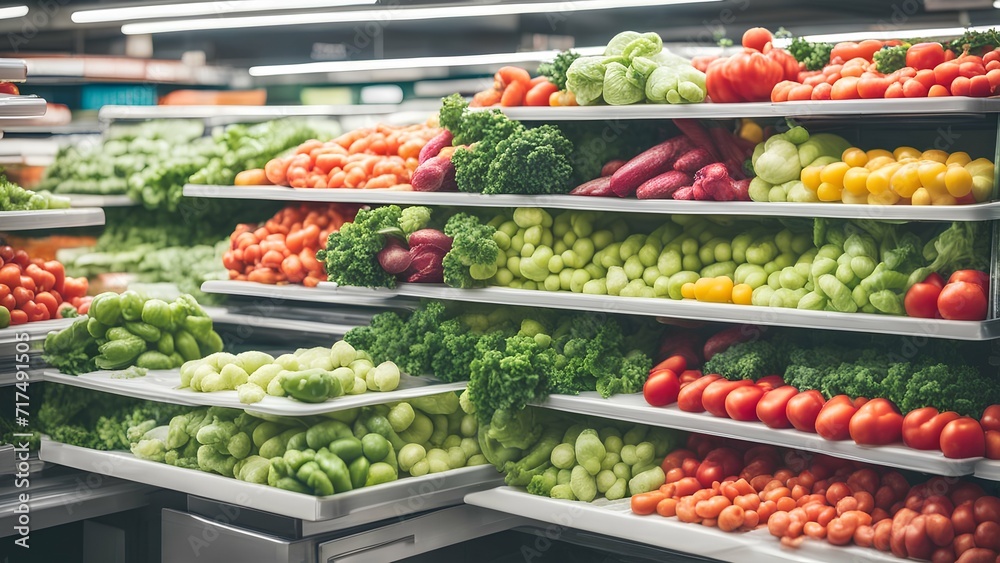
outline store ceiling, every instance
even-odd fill
[[[359,24],[331,24],[159,34],[152,37],[154,57],[176,59],[187,51],[204,51],[208,63],[246,67],[251,65],[294,63],[345,57],[349,59],[383,58],[511,52],[516,50],[558,48],[564,45],[547,36],[570,36],[576,46],[603,45],[614,33],[626,29],[658,31],[667,41],[712,44],[715,36],[724,35],[737,40],[744,29],[761,25],[775,30],[782,25],[798,35],[894,27],[904,28],[953,27],[960,24],[959,11],[926,12],[922,0],[725,0],[718,2],[670,6],[652,0],[649,7],[539,15],[507,16],[418,21],[391,21],[383,26]],[[121,22],[101,24],[74,24],[69,15],[79,9],[160,3],[165,2],[110,2],[91,0],[41,0],[41,4],[60,6],[54,13],[44,11],[36,0],[28,1],[33,10],[26,18],[0,21],[0,30],[8,39],[2,51],[60,53],[125,54],[127,38],[120,32]],[[428,0],[378,0],[384,6],[497,4],[510,2],[432,2]],[[1000,10],[990,9],[967,12],[973,25],[1000,24]],[[970,0],[936,0],[938,4],[953,6]],[[376,38],[368,31],[377,27]]]

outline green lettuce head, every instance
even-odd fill
[[[579,105],[592,105],[599,102],[603,93],[606,68],[602,61],[602,57],[580,57],[571,64],[567,71],[567,89],[574,94]]]

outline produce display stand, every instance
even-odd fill
[[[975,477],[995,481],[1000,481],[1000,460],[980,460],[975,467]]]
[[[126,195],[110,195],[104,196],[100,195],[78,194],[58,194],[69,198],[71,207],[76,208],[85,208],[92,207],[99,208],[122,207],[130,207],[138,205],[133,199]]]
[[[550,524],[549,529],[572,528],[722,561],[737,563],[803,563],[837,561],[872,562],[900,562],[899,558],[876,550],[854,547],[834,546],[825,542],[808,540],[797,549],[784,548],[765,528],[743,533],[726,533],[717,528],[681,522],[675,518],[665,518],[656,514],[641,516],[630,513],[630,500],[582,502],[553,499],[529,494],[521,490],[508,487],[499,488],[470,494],[464,498],[467,504],[516,515]]]
[[[0,127],[3,119],[19,119],[24,118],[39,117],[45,114],[46,108],[46,104],[45,100],[36,96],[6,95],[0,95]]]
[[[231,295],[264,299],[269,304],[279,306],[286,301],[300,301],[340,305],[356,305],[378,307],[391,307],[400,308],[416,305],[413,300],[400,300],[388,291],[376,293],[366,289],[346,288],[340,291],[330,291],[298,285],[271,285],[254,282],[223,280],[211,280],[203,283],[200,289],[206,293]]]
[[[977,463],[984,462],[981,458],[959,459],[948,459],[939,451],[925,451],[908,448],[901,444],[882,446],[860,446],[851,440],[835,441],[825,440],[816,434],[803,432],[793,429],[772,429],[759,422],[745,422],[713,416],[709,413],[693,413],[682,411],[675,405],[656,407],[649,405],[641,394],[616,395],[606,399],[595,392],[584,392],[577,395],[551,395],[537,405],[550,409],[656,426],[663,426],[680,430],[750,441],[820,453],[863,462],[945,476],[966,476],[978,471]]]
[[[608,197],[590,197],[566,195],[523,195],[501,194],[491,195],[457,192],[423,192],[388,190],[291,188],[279,186],[229,186],[186,184],[183,192],[185,196],[231,199],[378,204],[419,205],[483,208],[540,207],[550,209],[652,214],[851,218],[922,221],[982,221],[1000,219],[1000,202],[947,206],[878,206],[832,203],[807,203],[733,202],[629,199]]]
[[[30,211],[0,211],[0,232],[8,231],[46,229],[78,227],[103,225],[105,220],[104,210],[97,208],[72,208],[70,209],[57,209]]]
[[[11,357],[15,354],[18,342],[29,342],[31,350],[40,350],[42,342],[49,332],[61,330],[72,324],[73,319],[53,319],[45,321],[40,321],[11,326],[0,330],[0,356]]]
[[[281,335],[285,333],[301,333],[337,337],[343,336],[346,332],[359,324],[345,324],[298,320],[290,318],[268,317],[257,315],[236,313],[224,308],[212,307],[204,307],[205,311],[212,319],[215,325],[228,325],[252,327],[254,331],[264,331],[273,335]]]
[[[402,376],[397,390],[386,392],[367,391],[357,395],[345,395],[317,403],[304,403],[287,397],[267,396],[262,401],[248,405],[239,402],[236,391],[197,392],[187,388],[180,388],[179,370],[150,370],[145,376],[130,378],[116,378],[115,371],[100,371],[76,376],[63,374],[55,370],[48,369],[43,372],[43,377],[47,381],[103,392],[155,401],[194,406],[213,406],[243,409],[256,413],[284,416],[307,416],[324,414],[359,407],[381,404],[465,389],[466,382],[444,383],[425,377]]]
[[[467,467],[435,474],[407,478],[324,497],[318,497],[247,482],[215,474],[139,459],[126,452],[107,452],[67,445],[43,439],[39,458],[44,461],[118,478],[148,484],[240,506],[262,509],[272,513],[310,521],[320,521],[349,518],[352,525],[376,521],[395,515],[394,505],[420,493],[427,509],[450,505],[460,501],[468,493],[493,487],[502,482],[502,477],[492,465]]]

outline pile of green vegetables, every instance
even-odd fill
[[[843,393],[851,397],[886,398],[897,404],[903,413],[927,406],[933,406],[942,412],[953,411],[978,419],[985,407],[1000,402],[1000,392],[990,374],[996,369],[986,364],[987,352],[969,344],[931,339],[920,347],[907,339],[880,335],[795,334],[789,331],[782,331],[770,339],[737,344],[713,356],[703,367],[703,373],[716,373],[731,380],[746,379],[756,380],[769,375],[782,375],[786,383],[802,390],[819,390],[827,399]]]
[[[0,174],[0,211],[26,211],[56,209],[65,209],[70,207],[70,202],[68,198],[55,195],[46,190],[36,191],[26,190],[20,186],[8,180],[5,175]]]
[[[800,126],[794,126],[784,133],[773,135],[764,142],[758,143],[752,155],[751,162],[755,175],[749,187],[749,196],[753,201],[772,202],[783,202],[787,201],[808,203],[820,201],[815,191],[808,189],[799,178],[804,167],[821,166],[839,161],[844,151],[851,146],[850,142],[839,136],[827,133],[810,134],[806,129]]]
[[[236,390],[241,403],[249,404],[261,401],[266,395],[291,397],[300,401],[313,403],[348,394],[359,394],[369,391],[389,392],[397,388],[400,380],[400,371],[396,365],[388,361],[375,366],[366,352],[355,350],[348,342],[340,341],[329,347],[303,348],[276,358],[264,352],[248,351],[235,355],[223,352],[214,353],[204,358],[187,362],[180,368],[181,388],[190,387],[193,391],[204,392]]]
[[[44,358],[50,365],[66,374],[76,375],[97,370],[116,370],[131,366],[149,369],[169,369],[179,367],[186,361],[195,360],[223,350],[222,338],[213,329],[213,322],[193,297],[184,294],[170,304],[158,299],[147,299],[132,290],[119,295],[110,291],[93,297],[88,316],[78,318],[68,328],[48,334],[44,342]]]
[[[656,323],[649,319],[504,307],[467,306],[460,309],[429,301],[408,316],[393,312],[380,313],[374,317],[370,326],[354,328],[344,337],[355,348],[368,352],[375,362],[394,361],[407,373],[432,375],[445,382],[469,380],[469,397],[481,420],[488,420],[496,410],[518,411],[530,402],[541,399],[551,393],[574,393],[597,390],[605,397],[618,393],[634,393],[641,390],[652,364],[651,354],[659,331]]]
[[[538,409],[527,409],[513,414],[507,411],[497,411],[489,421],[479,423],[479,445],[487,461],[505,474],[505,482],[510,486],[526,487],[529,493],[554,498],[589,502],[600,496],[611,501],[658,489],[666,480],[661,466],[664,456],[680,444],[681,433],[670,429],[565,415]]]
[[[392,481],[405,476],[418,476],[487,463],[479,450],[477,419],[461,411],[457,393],[446,393],[397,403],[335,412],[319,417],[267,417],[266,421],[239,410],[215,407],[194,409],[173,418],[163,425],[144,423],[129,429],[131,452],[140,458],[213,473],[305,494],[324,496]]]
[[[580,57],[573,61],[566,72],[566,86],[575,96],[579,105],[594,105],[602,102],[613,105],[625,105],[645,102],[678,104],[703,102],[706,96],[705,74],[692,66],[690,61],[663,49],[663,42],[658,34],[626,31],[615,36],[608,44],[602,56]]]
[[[572,157],[574,145],[554,125],[543,125],[529,129],[519,122],[508,118],[498,110],[470,111],[467,103],[458,94],[444,98],[440,114],[440,124],[453,134],[453,144],[458,148],[451,157],[455,170],[455,180],[460,191],[490,194],[542,194],[565,193],[576,186],[570,182],[573,175]]]

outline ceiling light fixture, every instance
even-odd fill
[[[621,8],[647,7],[714,2],[721,0],[579,0],[572,2],[548,2],[477,5],[417,7],[413,8],[389,8],[301,14],[282,14],[263,16],[169,20],[157,22],[141,22],[122,25],[121,32],[128,35],[243,28],[284,26],[333,23],[386,22],[472,17],[575,12]],[[275,3],[284,9],[287,4]]]
[[[556,50],[525,52],[479,55],[451,56],[364,60],[332,62],[334,61],[294,64],[258,66],[249,68],[250,76],[270,76],[304,74],[356,72],[421,68],[451,67],[500,65],[529,62],[540,62],[552,59],[562,51]],[[584,56],[602,54],[605,47],[585,47],[573,50]]]
[[[377,0],[286,0],[278,2],[271,0],[232,0],[230,1],[219,1],[167,4],[81,10],[71,14],[71,20],[75,23],[97,23],[162,18],[206,16],[251,12],[343,7],[375,4]]]
[[[0,8],[0,19],[11,19],[26,16],[29,12],[29,7],[26,5],[15,5],[17,6],[12,6]]]

